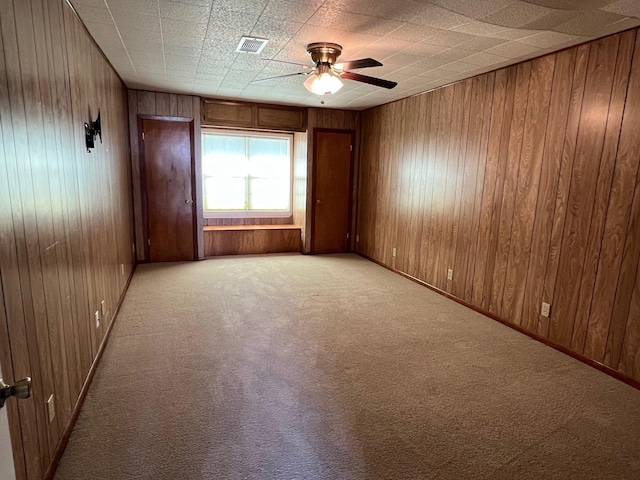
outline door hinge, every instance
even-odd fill
[[[148,246],[150,246],[150,240],[149,238],[147,244],[148,242]]]
[[[350,145],[350,151],[353,151],[353,145]]]
[[[142,135],[142,139],[144,142],[145,138],[145,134],[143,130]]]
[[[348,239],[350,238],[350,234],[348,232],[346,235],[347,240]]]

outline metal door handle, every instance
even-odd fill
[[[186,199],[185,202],[185,204],[189,204],[193,203],[193,200],[191,199]]]
[[[317,204],[321,204],[321,200],[318,199],[317,202]]]
[[[3,407],[5,402],[9,397],[14,396],[21,399],[28,398],[31,396],[31,377],[26,377],[11,385],[6,385],[0,377],[0,408]]]

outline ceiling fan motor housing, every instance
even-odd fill
[[[333,65],[342,51],[342,46],[334,43],[324,42],[315,42],[307,45],[307,53],[315,64],[326,64]]]

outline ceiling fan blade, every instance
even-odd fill
[[[288,64],[301,66],[304,68],[315,68],[315,66],[294,62],[286,61],[275,59],[262,58],[261,60],[266,61],[282,63]]]
[[[290,74],[276,76],[252,80],[250,83],[257,83],[269,80],[282,78],[295,76],[300,75],[308,75],[314,72],[311,71],[309,72],[301,72]]]
[[[384,88],[391,89],[397,86],[397,82],[390,81],[373,77],[367,76],[352,72],[348,72],[344,72],[340,74],[341,79],[342,78],[348,79],[365,83]]]
[[[349,70],[372,67],[383,66],[381,62],[371,58],[367,58],[350,61],[342,62],[334,65],[335,68],[342,70]]]

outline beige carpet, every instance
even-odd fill
[[[262,257],[229,257],[195,263],[139,265],[77,424],[57,472],[57,479],[640,479],[640,392],[626,385],[355,255],[323,256],[282,255]]]

